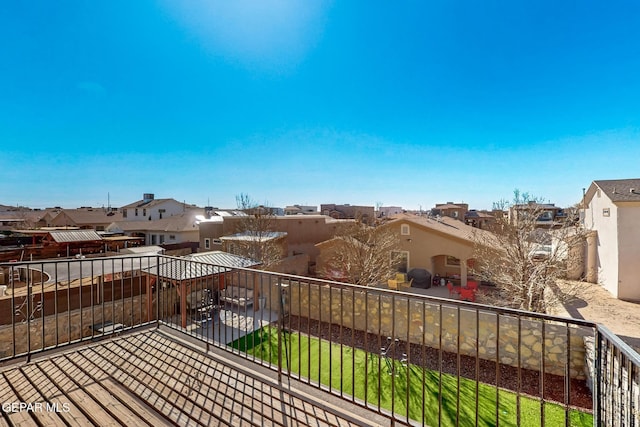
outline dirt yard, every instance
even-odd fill
[[[602,324],[621,338],[628,344],[640,353],[640,303],[635,303],[618,300],[600,285],[584,282],[569,282],[561,285],[562,290],[570,287],[578,289],[578,297],[573,297],[557,310],[554,314],[593,321]]]

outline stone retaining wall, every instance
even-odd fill
[[[545,372],[558,375],[565,375],[568,363],[570,377],[578,379],[585,379],[585,355],[584,336],[593,335],[592,329],[526,317],[519,318],[488,311],[478,311],[452,305],[441,305],[400,296],[378,293],[374,290],[369,291],[366,297],[363,291],[312,284],[294,282],[287,289],[290,314],[342,325],[346,327],[425,345],[435,348],[441,348],[445,351],[471,356],[494,361],[499,359],[500,363],[541,371],[543,367]],[[277,285],[273,284],[271,304],[277,304]]]

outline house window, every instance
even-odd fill
[[[162,219],[163,218],[163,214],[167,211],[164,209],[160,209],[158,210],[159,214],[159,219]]]
[[[146,208],[143,208],[143,216],[146,216]]]
[[[455,267],[459,267],[460,265],[460,259],[457,258],[452,256],[446,256],[445,261],[445,265],[448,266]]]
[[[454,218],[458,218],[458,211],[453,211],[451,215]]]
[[[160,235],[159,238],[159,243],[162,244],[163,244],[165,240],[165,236],[164,235]]]
[[[610,208],[603,208],[603,216],[605,217],[609,217],[610,215]]]
[[[211,239],[209,238],[205,238],[204,241],[204,248],[206,249],[210,249],[211,247]]]
[[[123,215],[123,218],[127,218],[127,209],[123,209],[122,211]]]
[[[135,212],[135,216],[138,216],[139,211],[136,207]]]
[[[397,262],[397,271],[401,273],[407,273],[408,271],[409,251],[392,251],[391,255]]]
[[[410,228],[408,224],[402,224],[401,227],[401,235],[410,235]]]
[[[169,235],[169,240],[176,240],[176,236],[174,235]]]
[[[151,237],[151,245],[156,245],[157,240],[157,236],[154,234],[152,234]]]

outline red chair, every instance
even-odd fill
[[[454,294],[460,294],[461,288],[460,286],[454,286],[451,282],[447,282],[447,287],[449,291],[449,296],[451,296]]]
[[[477,291],[478,289],[478,282],[474,281],[468,281],[466,287],[469,289],[473,289],[471,290]]]
[[[475,302],[475,295],[476,291],[474,289],[466,288],[461,288],[459,293],[460,295],[460,299],[463,300],[468,301]]]

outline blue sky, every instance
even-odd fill
[[[471,208],[490,208],[494,201],[510,198],[515,187],[562,206],[574,204],[593,179],[640,178],[640,2],[553,1],[525,2],[489,1],[246,1],[110,1],[105,2],[63,1],[6,2],[0,20],[0,204],[37,207],[119,206],[138,200],[146,192],[203,206],[233,207],[239,192],[274,205],[337,203],[394,205],[416,210],[449,201],[469,203]]]

